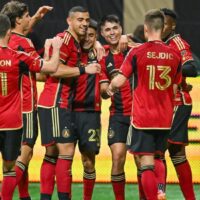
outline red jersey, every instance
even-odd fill
[[[100,112],[101,108],[100,90],[99,79],[99,74],[81,74],[77,79],[75,83],[75,89],[73,103],[73,110],[76,111],[86,112],[91,111],[96,111]],[[92,48],[89,52],[82,52],[81,58],[81,62],[86,65],[87,64],[94,62],[97,62],[96,57]]]
[[[22,97],[23,101],[22,110],[24,113],[29,112],[31,112],[36,109],[37,105],[37,97],[36,78],[35,73],[31,72],[28,70],[23,74],[22,79]],[[9,47],[17,51],[23,51],[36,58],[40,57],[36,51],[33,44],[32,44],[31,40],[22,35],[16,33],[12,33],[12,34],[9,41]],[[26,65],[25,63],[22,65]]]
[[[113,115],[122,115],[126,116],[131,115],[132,95],[132,78],[130,78],[119,90],[119,91],[114,94],[111,98],[110,114]],[[109,83],[118,72],[124,60],[127,53],[127,51],[123,53],[120,52],[115,54],[111,52],[110,48],[106,45],[106,56],[102,59],[101,63],[102,71],[100,75],[100,83],[108,82]]]
[[[173,103],[174,96],[173,91],[173,84],[179,84],[181,77],[181,63],[179,54],[171,48],[166,45],[160,41],[151,41],[133,49],[130,51],[120,69],[123,75],[128,78],[134,74],[134,87],[132,105],[132,111],[131,122],[134,127],[138,129],[171,129],[174,104]]]
[[[22,52],[20,53],[6,47],[0,47],[0,130],[9,130],[18,129],[22,127],[22,122],[21,91],[20,93],[21,82],[20,78],[21,78],[23,72],[27,70],[26,68],[22,68],[20,64],[25,63],[29,70],[36,72],[40,72],[42,65],[42,61],[38,59],[35,59],[26,54]]]
[[[180,52],[181,59],[182,65],[189,61],[193,61],[192,53],[190,49],[190,45],[184,40],[181,38],[179,34],[177,34],[169,38],[166,42],[169,46],[175,49]],[[182,81],[180,85],[179,86],[175,99],[175,105],[190,105],[192,104],[192,100],[190,95],[187,89],[186,77],[182,77]]]
[[[38,102],[38,106],[41,107],[51,108],[52,107],[58,106],[62,108],[71,109],[73,94],[73,92],[74,82],[76,78],[56,78],[48,76],[48,77],[45,83],[44,88],[41,94]],[[79,44],[69,31],[64,31],[64,32],[57,35],[62,38],[63,38],[64,41],[61,47],[60,52],[60,59],[62,63],[67,65],[71,67],[78,66],[80,65],[81,49]]]

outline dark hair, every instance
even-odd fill
[[[1,13],[7,15],[9,18],[11,23],[11,27],[14,28],[15,28],[16,18],[19,17],[19,18],[23,16],[25,12],[29,11],[28,10],[28,6],[25,4],[21,2],[17,1],[11,1],[4,5],[1,11]]]
[[[99,29],[103,28],[101,27],[104,26],[106,22],[117,23],[120,25],[121,25],[120,21],[118,16],[113,14],[109,14],[111,15],[107,15],[101,18],[101,20],[99,24]]]
[[[98,24],[96,20],[95,22],[95,20],[90,18],[89,27],[95,29],[97,32]]]
[[[133,33],[133,41],[136,42],[142,43],[145,42],[144,31],[144,26],[145,25],[141,24],[139,25],[135,28],[135,29]]]
[[[87,12],[89,11],[85,8],[81,6],[75,6],[71,8],[68,13],[68,16],[71,16],[73,13],[78,12]]]
[[[170,9],[166,8],[162,8],[160,9],[164,14],[164,15],[172,17],[176,22],[177,16],[176,12]]]
[[[164,16],[163,12],[157,9],[154,9],[150,10],[146,13],[145,18],[145,23],[150,29],[157,30],[162,30],[164,27]]]
[[[0,14],[0,38],[4,38],[7,32],[11,27],[11,24],[9,19],[8,16],[4,15],[5,14]]]

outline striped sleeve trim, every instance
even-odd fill
[[[71,37],[71,34],[67,32],[66,32],[64,36],[63,41],[64,44],[68,45]]]
[[[99,83],[107,83],[111,82],[107,79],[103,79],[105,80],[100,80]]]
[[[186,48],[185,45],[179,37],[175,37],[174,39],[173,37],[173,40],[180,51],[181,50],[182,50]]]

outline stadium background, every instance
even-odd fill
[[[192,3],[186,0],[179,1],[175,0],[115,0],[61,0],[57,1],[47,0],[42,0],[38,1],[32,0],[22,1],[28,4],[30,9],[30,14],[33,14],[40,5],[50,5],[54,7],[54,10],[46,16],[42,21],[38,23],[34,29],[37,38],[40,38],[42,44],[45,38],[54,36],[57,33],[63,31],[66,27],[65,19],[68,11],[72,6],[80,5],[88,7],[91,17],[98,21],[103,15],[116,13],[120,18],[124,27],[125,33],[131,33],[137,25],[143,23],[143,18],[144,14],[148,9],[166,7],[175,9],[179,16],[178,23],[177,32],[181,33],[182,37],[191,44],[192,49],[195,54],[200,57],[200,43],[199,39],[200,31],[200,16],[198,12],[200,9],[200,2],[197,0],[193,0]],[[190,144],[187,148],[187,152],[191,165],[193,173],[193,179],[195,183],[200,183],[200,172],[199,168],[200,164],[200,87],[200,78],[196,78],[188,80],[194,86],[191,94],[193,98],[193,110],[191,118],[189,122],[189,130]],[[111,158],[110,150],[107,145],[107,131],[109,112],[108,113],[109,101],[103,101],[102,110],[102,144],[100,153],[97,157],[96,165],[97,169],[97,182],[107,182],[110,180]],[[44,153],[44,149],[40,144],[40,138],[39,136],[35,147],[33,160],[31,162],[29,170],[30,174],[30,181],[39,181],[39,175],[40,167]],[[77,151],[75,155],[73,166],[73,179],[76,183],[82,181],[82,166],[79,152]],[[134,164],[132,156],[128,154],[127,156],[126,169],[127,182],[136,182],[136,168]],[[174,169],[167,155],[168,175],[168,182],[177,182],[177,180]],[[5,0],[0,0],[0,9],[4,3],[9,2]],[[38,84],[39,91],[43,89],[43,84]]]

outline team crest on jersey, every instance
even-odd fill
[[[113,129],[112,131],[111,127],[108,131],[108,138],[110,138],[110,139],[114,137],[115,133]]]
[[[95,59],[95,55],[93,51],[90,51],[88,55],[88,56],[90,60],[94,60]]]
[[[107,66],[107,68],[109,68],[113,66],[114,65],[110,62]]]
[[[65,138],[66,138],[70,137],[71,133],[69,129],[66,127],[65,127],[62,132],[62,136]]]

